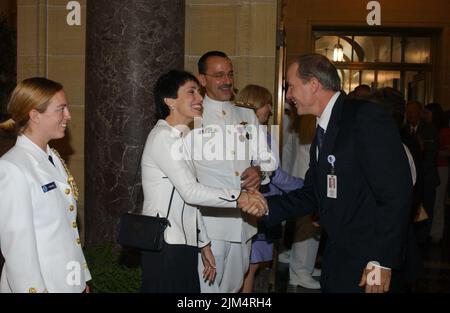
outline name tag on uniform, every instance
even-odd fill
[[[52,190],[57,188],[56,184],[54,183],[56,182],[52,182],[43,186],[41,186],[42,189],[44,193],[46,193]]]
[[[335,175],[327,175],[327,197],[330,198],[337,199],[337,176]]]

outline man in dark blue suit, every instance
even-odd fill
[[[328,236],[322,264],[321,286],[324,292],[387,292],[395,282],[404,265],[412,188],[412,180],[408,161],[395,123],[383,108],[375,103],[347,98],[340,91],[340,81],[336,68],[326,57],[316,54],[308,54],[300,57],[289,67],[287,75],[288,87],[287,96],[296,106],[299,115],[312,114],[317,117],[317,127],[316,136],[311,146],[309,171],[306,175],[304,187],[282,196],[268,197],[269,213],[263,220],[267,226],[276,224],[283,220],[319,211],[320,222]]]

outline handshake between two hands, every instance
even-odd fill
[[[237,205],[241,210],[243,212],[257,217],[261,217],[268,213],[268,205],[266,200],[262,194],[258,190],[260,186],[261,182],[261,178],[262,174],[259,166],[253,166],[248,168],[242,173],[241,178],[241,187],[243,190],[240,196],[237,201]]]
[[[237,205],[241,210],[243,212],[257,217],[261,217],[268,213],[268,205],[266,200],[260,192],[255,189],[249,189],[241,192],[241,194],[237,201]]]

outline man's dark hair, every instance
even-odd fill
[[[332,64],[330,60],[324,56],[320,54],[305,54],[297,58],[296,62],[299,65],[297,74],[299,78],[308,81],[314,77],[319,81],[326,90],[337,91],[341,90],[341,81],[338,74],[336,67]]]
[[[402,93],[394,88],[388,87],[378,89],[369,96],[369,100],[378,104],[382,106],[392,117],[396,123],[399,128],[403,125],[405,108],[406,102]]]
[[[153,91],[155,104],[157,109],[157,114],[159,119],[164,119],[170,114],[170,110],[166,103],[165,104],[164,98],[169,98],[176,99],[178,96],[178,91],[181,86],[190,81],[192,81],[196,83],[200,86],[198,79],[191,73],[186,71],[174,70],[170,70],[170,71],[160,76],[157,81],[154,87]]]
[[[371,88],[369,85],[365,84],[360,84],[362,85],[358,85],[354,90],[356,99],[357,98],[367,98],[369,97],[371,92]]]
[[[208,58],[213,57],[217,57],[228,58],[228,57],[224,52],[218,51],[209,51],[202,55],[198,62],[198,70],[199,74],[206,74],[207,66],[207,62]]]

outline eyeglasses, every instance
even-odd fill
[[[221,79],[224,79],[226,77],[230,78],[228,79],[233,79],[234,77],[234,72],[230,72],[227,74],[223,72],[218,72],[220,73],[209,74],[205,73],[204,75],[213,77],[214,78],[223,80]]]

